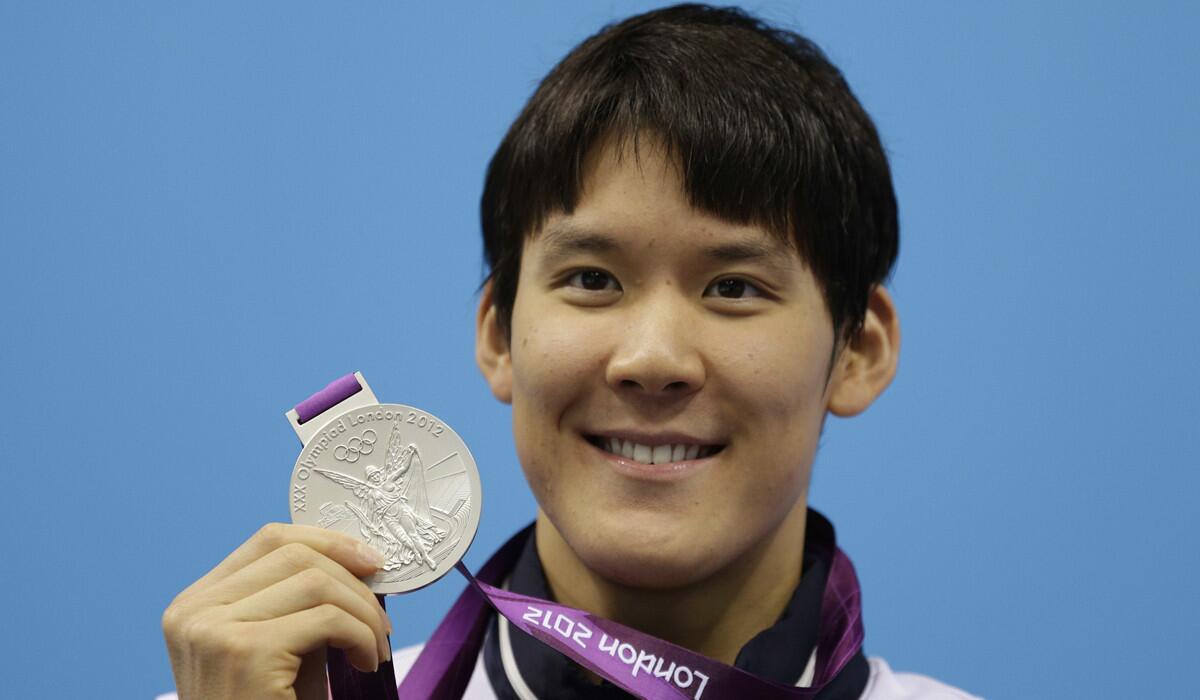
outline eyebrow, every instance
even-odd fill
[[[794,267],[786,249],[773,241],[769,243],[761,241],[740,241],[721,244],[705,248],[702,252],[705,256],[718,261],[731,263],[742,262],[759,262],[788,271]]]
[[[545,264],[552,266],[564,259],[579,253],[606,253],[616,251],[620,246],[614,237],[577,226],[568,222],[560,222],[547,228],[542,234],[545,246],[545,251],[542,257]]]
[[[621,246],[615,237],[576,225],[570,222],[558,222],[542,232],[545,248],[542,258],[547,265],[552,266],[562,260],[578,253],[609,253],[619,250]],[[773,239],[769,241],[749,240],[728,242],[700,248],[701,255],[715,261],[727,263],[758,262],[785,271],[792,271],[795,267],[786,247]]]

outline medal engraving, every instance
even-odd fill
[[[377,404],[354,409],[334,418],[308,439],[293,470],[289,501],[293,522],[335,530],[363,540],[384,556],[386,564],[375,574],[363,580],[377,593],[401,593],[428,585],[452,569],[469,547],[478,525],[480,482],[474,459],[459,436],[439,420],[424,411],[397,404]]]

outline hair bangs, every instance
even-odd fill
[[[485,251],[501,322],[507,326],[515,297],[522,245],[555,212],[571,213],[582,195],[586,162],[596,149],[607,144],[636,154],[649,141],[679,167],[687,198],[696,208],[733,223],[758,225],[794,246],[819,281],[838,334],[854,333],[862,322],[870,285],[883,281],[895,260],[897,245],[896,207],[887,161],[872,123],[837,70],[814,44],[795,33],[774,29],[737,10],[688,5],[651,12],[608,27],[578,46],[546,76],[510,129],[489,166],[481,206]]]

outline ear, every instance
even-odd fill
[[[507,404],[512,401],[512,384],[511,355],[507,333],[499,321],[493,293],[493,284],[490,280],[485,284],[481,296],[476,321],[476,357],[477,363],[494,396],[500,401]]]
[[[889,292],[881,285],[876,285],[870,293],[867,310],[861,331],[847,343],[838,356],[827,407],[830,412],[841,417],[850,417],[865,411],[890,384],[895,374],[899,357],[900,329],[895,306]]]

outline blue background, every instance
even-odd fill
[[[473,567],[534,510],[513,454],[508,410],[492,400],[472,361],[474,291],[482,275],[477,209],[485,163],[538,79],[572,46],[606,22],[650,6],[639,2],[565,3],[74,3],[0,2],[0,387],[0,437],[4,694],[13,697],[149,697],[173,686],[159,619],[171,598],[267,521],[286,519],[286,482],[299,447],[282,411],[342,372],[361,369],[382,398],[429,408],[466,437],[480,463],[487,495]],[[887,395],[859,419],[830,422],[818,459],[812,501],[834,519],[864,583],[868,653],[991,697],[1163,697],[1189,694],[1200,610],[1192,579],[1200,569],[1196,403],[1200,242],[1195,208],[1200,151],[1198,6],[1185,3],[760,3],[750,8],[807,33],[838,63],[877,122],[891,155],[902,212],[902,251],[893,285],[903,324],[902,370]],[[463,584],[453,576],[419,594],[390,601],[397,646],[423,640]]]

